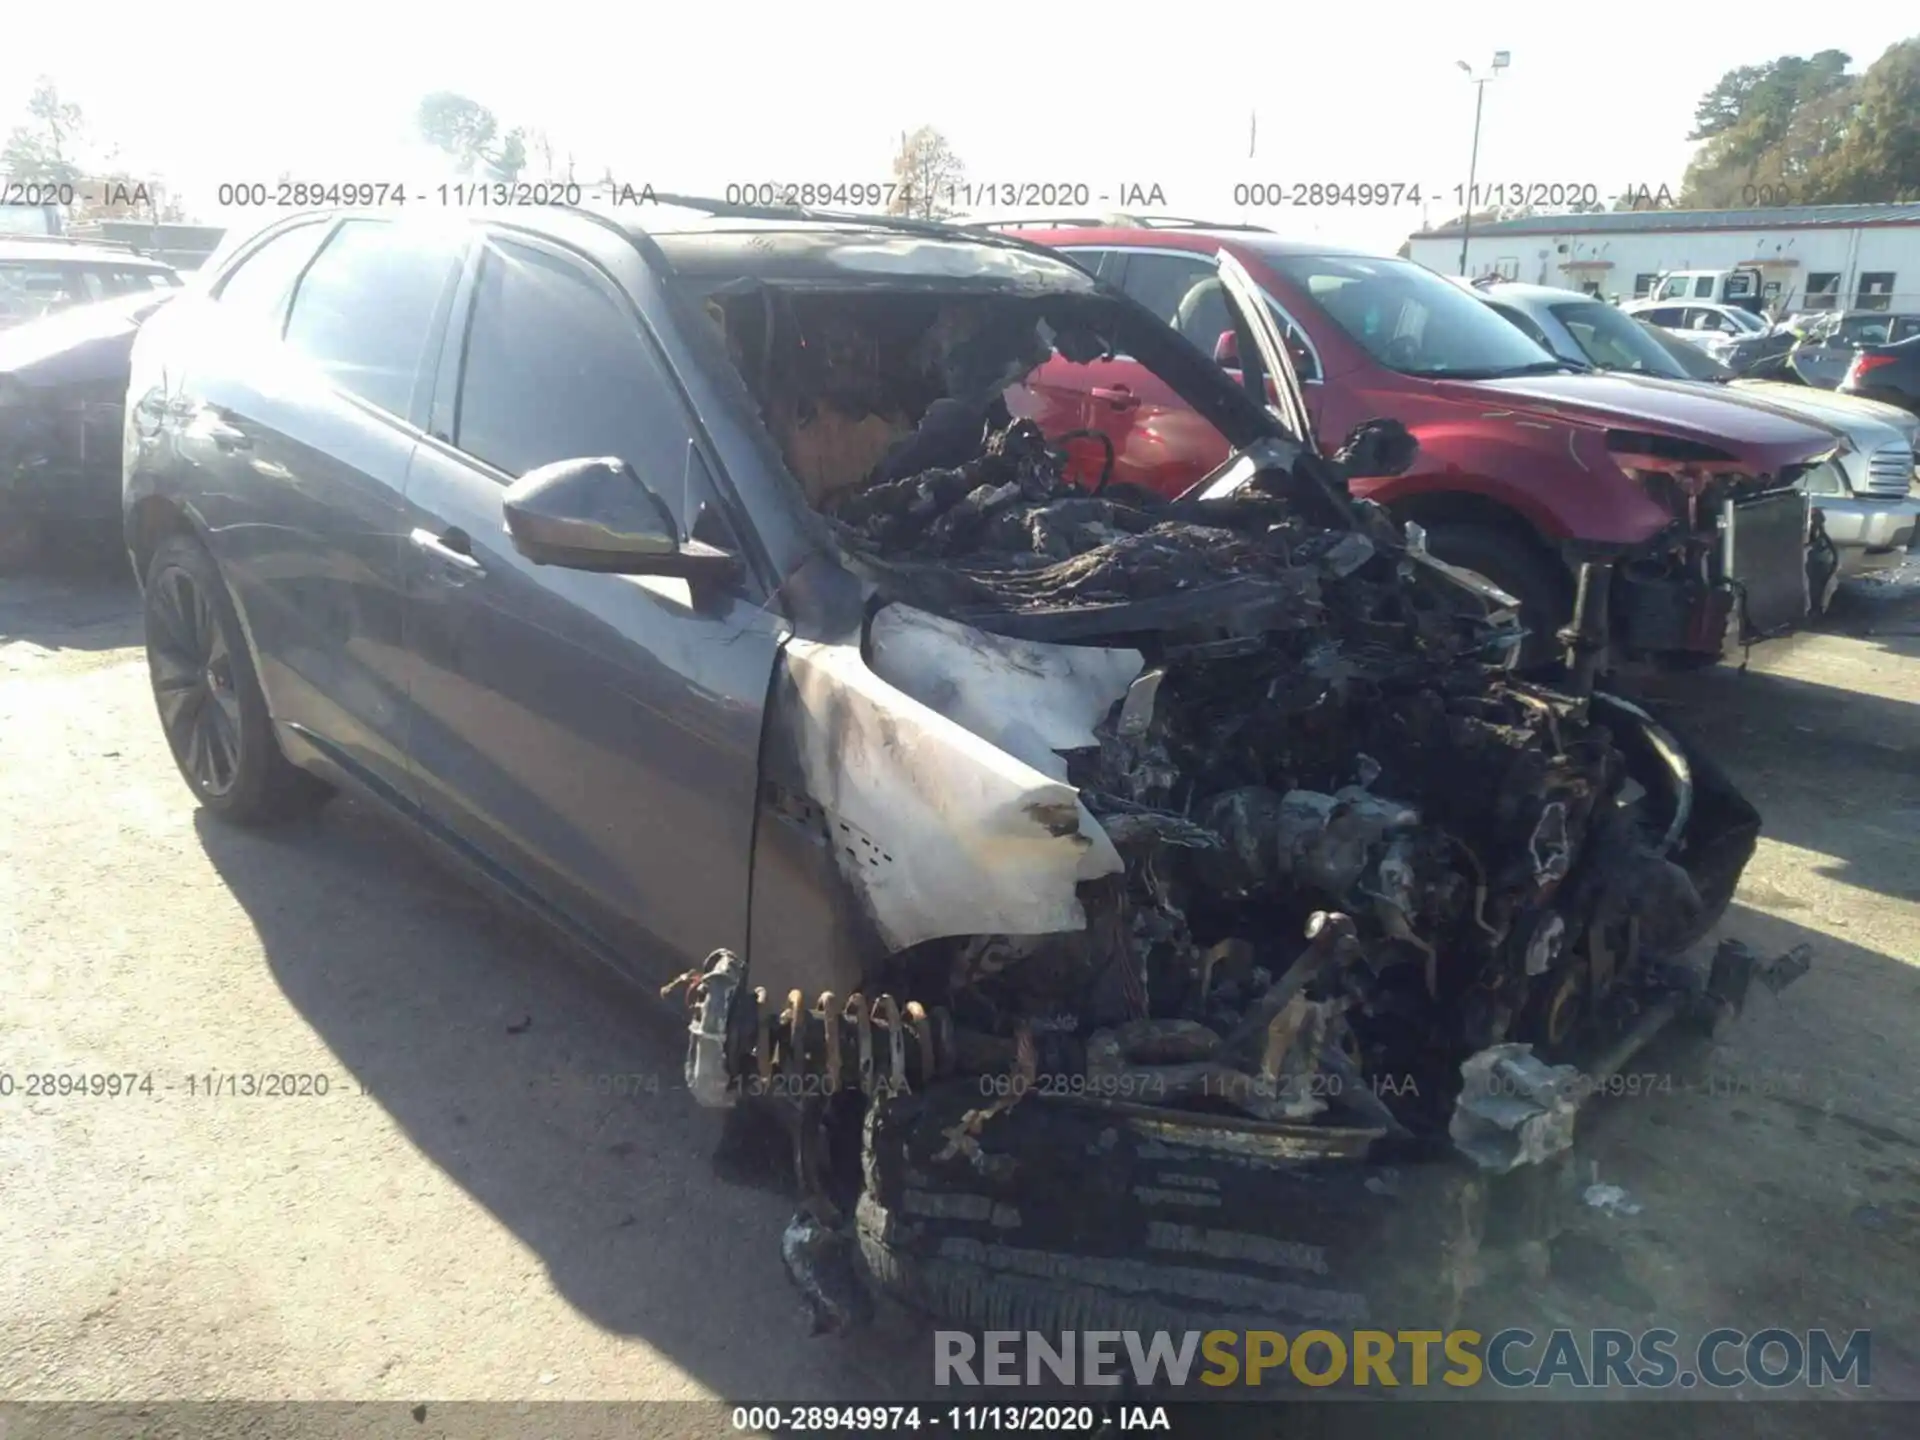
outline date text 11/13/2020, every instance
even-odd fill
[[[1572,206],[1595,210],[1601,207],[1601,187],[1591,182],[1496,183],[1484,185],[1424,186],[1417,182],[1377,180],[1260,180],[1235,183],[1230,200],[1238,208],[1313,208],[1344,207],[1375,208],[1448,203],[1461,208],[1479,210],[1491,207],[1545,208]]]
[[[619,207],[661,203],[652,183],[609,180],[586,185],[571,181],[464,181],[414,187],[400,181],[354,180],[305,181],[285,179],[273,182],[245,181],[222,182],[215,190],[215,204],[226,209],[390,208],[408,206],[474,208],[512,208],[530,206],[578,206],[595,204]]]

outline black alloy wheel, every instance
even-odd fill
[[[183,773],[197,791],[210,798],[228,795],[239,776],[242,740],[241,710],[235,687],[232,649],[197,578],[181,567],[157,568],[149,583],[148,657],[153,689],[162,725]]]
[[[281,752],[237,615],[214,560],[195,537],[177,533],[161,541],[148,568],[144,600],[146,641],[151,683],[162,728],[181,773],[201,803],[216,814],[242,825],[262,825],[312,811],[332,793],[328,785],[291,764]]]

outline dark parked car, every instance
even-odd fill
[[[149,289],[68,309],[0,332],[0,569],[16,565],[55,547],[119,535],[121,447],[125,398],[133,340],[143,322],[178,292],[171,288],[161,291]]]
[[[292,216],[236,250],[136,340],[125,441],[125,534],[143,586],[150,675],[163,729],[190,789],[216,815],[255,824],[305,811],[348,784],[627,976],[686,996],[692,1098],[784,1123],[805,1203],[781,1249],[823,1327],[857,1322],[872,1285],[969,1324],[1018,1315],[1037,1329],[1108,1314],[1175,1329],[1227,1312],[1294,1324],[1449,1292],[1487,1196],[1510,1170],[1569,1164],[1578,1064],[1679,1009],[1738,1005],[1740,957],[1689,983],[1665,963],[1723,909],[1754,844],[1758,818],[1704,756],[1619,699],[1530,687],[1488,656],[1511,633],[1498,604],[1343,492],[1349,476],[1410,461],[1398,426],[1363,426],[1335,462],[1269,412],[1304,413],[1277,331],[1247,330],[1240,386],[1156,317],[1045,249],[935,224],[679,204],[609,216],[565,208],[423,221],[369,213]],[[1072,484],[1061,446],[1008,403],[1036,366],[1098,363],[1122,353],[1216,434],[1222,463],[1180,502],[1114,478]]]
[[[68,308],[116,296],[174,290],[183,284],[173,267],[125,248],[53,237],[23,238],[0,238],[0,330]]]
[[[1920,335],[1890,344],[1866,346],[1857,351],[1839,387],[1841,393],[1894,404],[1912,413],[1920,414]]]
[[[1809,324],[1802,339],[1791,351],[1790,367],[1796,377],[1808,385],[1831,389],[1841,385],[1859,348],[1897,343],[1920,334],[1920,314],[1874,310],[1857,310],[1823,315]]]

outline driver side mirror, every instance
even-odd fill
[[[501,504],[514,549],[534,563],[592,572],[675,577],[689,581],[724,582],[739,573],[734,555],[696,540],[679,541],[679,528],[667,504],[620,458],[602,457],[562,460],[531,470],[507,488]]]
[[[1240,365],[1236,333],[1230,329],[1219,334],[1214,347],[1213,358],[1216,364],[1224,368],[1238,369]]]

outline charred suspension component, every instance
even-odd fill
[[[954,1047],[950,1022],[944,1010],[929,1011],[915,1000],[902,1003],[887,993],[870,998],[857,991],[842,1001],[832,992],[823,992],[809,1005],[800,990],[790,991],[783,1005],[770,1004],[764,989],[754,989],[756,1023],[750,1073],[742,1078],[761,1093],[832,1093],[847,1087],[868,1095],[904,1093],[951,1070]]]
[[[688,1086],[700,1104],[729,1107],[738,1093],[825,1097],[847,1088],[869,1095],[905,1093],[954,1070],[956,1047],[947,1012],[885,994],[870,997],[858,991],[843,999],[825,991],[809,1003],[801,991],[791,990],[783,1003],[770,1001],[763,987],[751,990],[750,1004],[737,1004],[746,968],[731,951],[712,952],[702,971],[683,974],[663,989],[663,996],[683,988],[692,1015],[686,1073]]]

